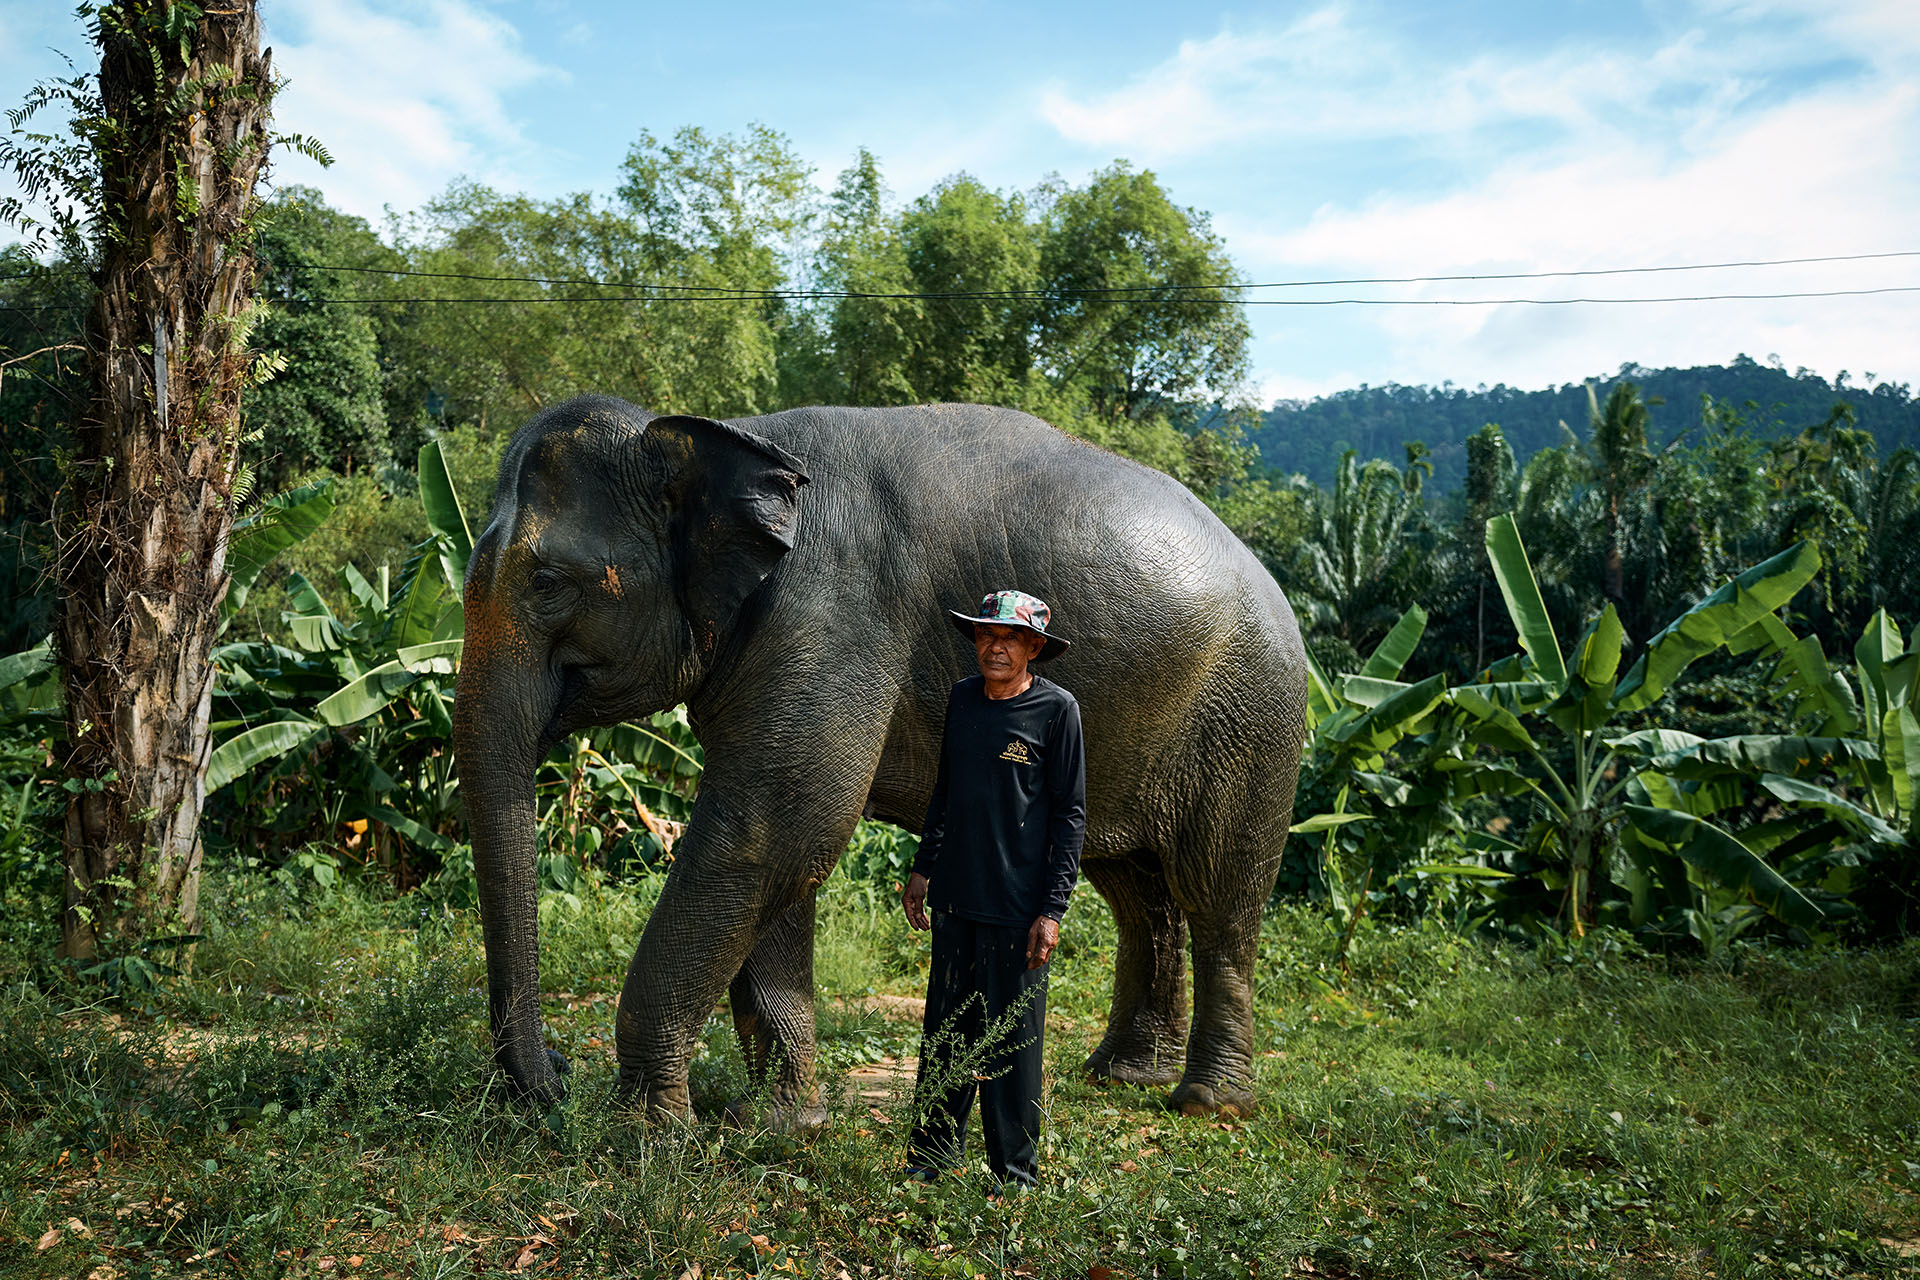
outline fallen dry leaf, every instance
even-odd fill
[[[48,1229],[38,1240],[36,1247],[38,1251],[44,1252],[58,1243],[61,1237],[60,1228],[54,1227]]]
[[[1121,1171],[1130,1173],[1138,1171],[1138,1166],[1136,1162],[1130,1159],[1122,1161],[1117,1167]]]
[[[358,1268],[363,1265],[364,1259],[362,1255],[352,1255],[347,1260],[347,1265],[352,1268]]]

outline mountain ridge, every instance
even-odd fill
[[[1465,438],[1488,422],[1499,423],[1521,466],[1536,452],[1564,442],[1563,424],[1584,440],[1588,413],[1586,386],[1591,382],[1602,401],[1615,383],[1632,380],[1652,404],[1650,440],[1658,446],[1700,426],[1702,395],[1733,404],[1762,438],[1785,437],[1825,420],[1837,402],[1851,405],[1858,425],[1873,433],[1882,457],[1903,446],[1920,447],[1920,401],[1907,384],[1881,381],[1871,386],[1854,384],[1844,370],[1831,382],[1803,368],[1791,372],[1771,357],[1765,364],[1742,354],[1726,364],[1653,369],[1629,362],[1613,373],[1536,390],[1496,386],[1366,385],[1303,401],[1279,401],[1264,412],[1248,438],[1260,448],[1259,468],[1281,474],[1303,474],[1320,484],[1330,484],[1342,453],[1352,447],[1363,458],[1379,457],[1400,462],[1405,442],[1421,440],[1429,447],[1435,470],[1431,483],[1440,493],[1457,489],[1465,478]]]

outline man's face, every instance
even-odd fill
[[[1024,627],[976,623],[974,627],[977,658],[982,675],[993,681],[1017,680],[1023,675],[1028,664],[1046,644],[1045,638]]]

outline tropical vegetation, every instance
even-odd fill
[[[1910,389],[1758,364],[1643,371],[1546,390],[1375,387],[1256,410],[1238,271],[1208,219],[1128,162],[1014,191],[959,173],[901,200],[862,150],[826,193],[775,129],[639,135],[612,190],[543,201],[465,181],[379,230],[295,186],[235,207],[260,268],[245,306],[221,314],[220,376],[161,452],[205,444],[218,476],[189,556],[147,565],[228,585],[195,595],[204,695],[187,777],[210,875],[175,885],[191,930],[121,925],[89,905],[138,888],[131,863],[76,881],[74,823],[117,804],[126,779],[85,763],[108,716],[75,706],[70,654],[76,550],[111,580],[122,536],[88,514],[116,458],[76,427],[100,386],[94,286],[127,266],[93,181],[119,133],[21,134],[0,157],[68,195],[50,235],[0,252],[0,1024],[0,1264],[22,1275],[465,1273],[495,1267],[576,1274],[1599,1275],[1883,1275],[1920,1269],[1914,1030],[1920,981],[1920,457]],[[1298,818],[1263,936],[1256,1087],[1272,1107],[1249,1122],[1170,1121],[1144,1092],[1086,1084],[1074,1069],[1097,1032],[1117,943],[1105,907],[1083,891],[1056,970],[1046,1194],[990,1204],[971,1183],[900,1190],[888,1144],[907,1122],[912,1022],[891,1020],[925,969],[894,905],[915,837],[864,821],[821,896],[817,972],[830,1134],[812,1146],[710,1123],[746,1076],[720,1018],[701,1036],[694,1127],[650,1134],[610,1107],[609,1007],[696,797],[705,758],[682,707],[569,738],[538,772],[539,884],[550,1024],[579,1067],[569,1102],[539,1116],[498,1106],[485,1059],[471,860],[449,727],[464,628],[459,588],[507,437],[537,407],[591,389],[666,410],[739,417],[803,403],[980,400],[1014,405],[1176,478],[1212,507],[1289,592],[1313,659]],[[155,98],[157,155],[195,143],[181,122],[226,103],[231,79],[190,63],[199,10],[118,4],[178,91]],[[83,76],[40,94],[99,126],[109,109]],[[197,231],[193,201],[164,200],[170,233]],[[55,958],[78,919],[91,944]]]

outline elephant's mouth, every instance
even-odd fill
[[[538,756],[543,758],[571,734],[596,722],[590,708],[593,701],[585,668],[567,665],[559,670],[559,692],[552,712],[539,734],[537,745]]]

